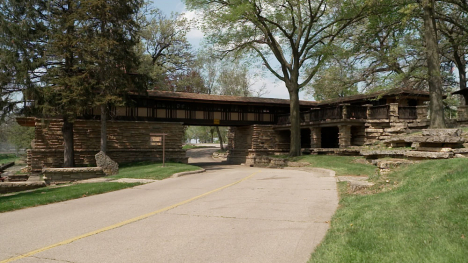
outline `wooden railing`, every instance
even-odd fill
[[[330,120],[353,119],[359,120],[376,119],[390,119],[390,105],[374,106],[346,105],[339,105],[339,106],[311,109],[311,110],[300,113],[301,119],[301,123],[306,122],[314,122]],[[398,108],[398,114],[400,119],[418,119],[417,109],[416,107],[404,106]],[[278,119],[278,124],[283,125],[290,124],[290,119],[289,115],[281,115]],[[397,113],[396,108],[393,114]]]
[[[366,106],[353,105],[349,105],[348,107],[347,105],[347,118],[350,119],[368,119],[367,112],[368,107]]]
[[[389,117],[389,105],[384,105],[382,106],[374,106],[370,108],[369,119],[388,119]]]
[[[398,114],[400,119],[417,119],[418,115],[417,116],[417,111],[416,107],[405,106],[402,106],[398,107]]]

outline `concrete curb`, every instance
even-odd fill
[[[298,170],[303,171],[317,173],[322,175],[325,176],[335,177],[336,176],[336,172],[330,169],[321,168],[309,167],[285,167],[284,169]]]
[[[194,171],[190,171],[177,173],[172,175],[170,178],[176,178],[182,176],[193,174],[196,174],[201,173],[206,171],[206,170],[202,168],[202,169]]]

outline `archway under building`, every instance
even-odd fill
[[[339,129],[336,125],[332,127],[322,127],[321,130],[321,147],[324,148],[339,148]]]
[[[306,129],[301,129],[301,148],[306,149],[310,149],[311,147],[311,132],[310,128],[304,128]]]

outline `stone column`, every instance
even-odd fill
[[[249,149],[252,149],[252,144],[253,126],[240,126],[238,127],[232,127],[230,131],[233,132],[232,137],[230,144],[231,148],[227,158],[228,163],[235,164],[240,164],[245,162],[248,154]]]
[[[347,125],[339,125],[339,148],[346,148],[350,146],[351,144],[351,126]]]
[[[371,107],[374,105],[370,104],[366,104],[362,106],[368,107],[367,108],[366,115],[366,119],[370,119],[371,111]]]
[[[351,104],[340,104],[340,105],[342,108],[342,119],[348,119],[348,108],[350,107],[347,107]]]
[[[457,120],[459,121],[463,121],[468,119],[468,106],[460,106],[462,105],[458,106],[458,110],[457,110],[458,115]]]
[[[420,120],[426,120],[428,116],[428,106],[424,105],[425,106],[416,106],[417,110],[417,119]]]
[[[317,127],[312,127],[311,129],[310,127],[311,133],[311,148],[321,148],[321,128]]]
[[[390,103],[389,114],[390,122],[397,122],[399,120],[398,103]]]

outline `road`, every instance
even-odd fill
[[[189,164],[202,165],[202,166],[207,165],[211,165],[218,164],[222,161],[221,160],[217,160],[213,158],[212,159],[212,155],[215,151],[219,150],[219,147],[211,147],[207,146],[207,148],[198,148],[192,149],[187,151],[187,157],[189,157],[188,162]]]
[[[214,165],[204,173],[168,179],[124,190],[38,207],[0,214],[0,261],[10,259],[14,262],[37,262],[41,263],[74,262],[165,262],[306,262],[315,246],[319,244],[328,228],[328,224],[338,204],[335,178],[327,175],[293,170],[263,169],[238,166]]]

